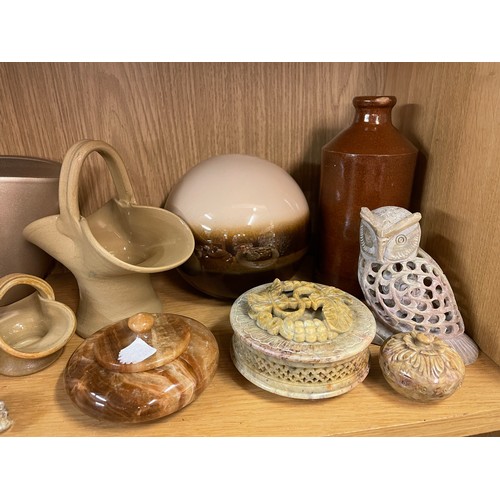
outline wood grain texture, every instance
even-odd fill
[[[1,63],[0,68],[0,107],[2,114],[0,125],[0,153],[49,157],[60,161],[73,143],[83,138],[98,139],[110,143],[123,157],[135,185],[138,202],[159,207],[163,204],[171,188],[187,170],[203,159],[219,154],[236,153],[260,156],[276,163],[291,173],[301,186],[311,204],[315,205],[317,195],[321,146],[352,120],[352,95],[376,92],[383,84],[386,65],[366,63],[264,63]],[[101,161],[88,159],[92,167],[83,171],[81,193],[82,213],[90,213],[109,197],[112,190],[109,178],[103,179]]]
[[[67,345],[63,354],[53,365],[41,372],[24,377],[11,378],[0,375],[0,393],[7,406],[15,425],[2,436],[319,436],[455,436],[494,432],[500,430],[500,369],[483,352],[475,364],[467,367],[463,386],[449,398],[434,404],[419,403],[402,397],[392,390],[383,377],[378,364],[378,347],[371,346],[371,368],[366,380],[344,395],[328,399],[311,401],[291,399],[267,392],[253,385],[238,372],[231,361],[229,350],[232,332],[229,321],[230,303],[201,295],[182,281],[175,270],[153,276],[153,283],[161,298],[165,311],[188,316],[206,325],[216,337],[220,353],[219,366],[213,380],[197,400],[176,413],[149,423],[139,424],[106,423],[85,415],[73,404],[65,392],[62,374],[70,355],[83,340],[75,335]],[[58,299],[75,308],[78,302],[78,293],[75,281],[70,273],[56,274],[49,279]]]
[[[494,312],[498,307],[498,289],[496,285],[500,280],[500,165],[500,120],[496,111],[500,104],[500,63],[453,63],[439,64],[389,64],[385,90],[401,97],[404,102],[411,103],[402,107],[398,119],[401,128],[418,146],[427,161],[420,163],[420,171],[417,175],[420,192],[417,208],[422,212],[422,247],[438,261],[452,284],[465,324],[467,332],[496,363],[500,365],[500,338],[498,324]]]
[[[500,99],[499,63],[103,63],[0,63],[0,154],[31,155],[61,160],[71,145],[82,138],[101,139],[115,147],[126,163],[139,203],[161,207],[172,187],[190,167],[210,156],[227,153],[255,154],[279,164],[299,182],[310,204],[315,233],[321,147],[353,120],[352,96],[367,94],[394,94],[399,99],[394,113],[395,123],[422,151],[415,191],[415,208],[422,210],[423,247],[436,258],[451,281],[468,331],[484,352],[500,365],[500,339],[494,313],[498,305],[496,282],[500,282],[498,213],[500,202],[498,161],[500,156],[498,107]],[[82,214],[89,214],[111,196],[113,187],[100,158],[92,156],[82,174],[80,196]]]

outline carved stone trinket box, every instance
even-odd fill
[[[234,302],[230,314],[230,321],[234,332],[231,347],[231,356],[236,367],[243,376],[257,386],[278,395],[299,399],[319,399],[337,396],[348,392],[365,379],[369,371],[369,346],[375,335],[375,321],[371,312],[360,300],[334,287],[303,281],[281,281],[277,279],[271,283],[258,286],[247,291]]]
[[[422,402],[438,401],[449,397],[461,387],[465,374],[465,363],[457,352],[436,335],[413,331],[413,332],[395,334],[385,340],[380,349],[379,362],[384,377],[390,386],[398,393],[410,399]]]

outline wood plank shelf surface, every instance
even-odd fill
[[[14,424],[2,437],[68,436],[180,436],[413,436],[467,436],[494,432],[500,430],[500,368],[481,352],[476,363],[467,367],[463,386],[451,397],[438,403],[424,404],[405,399],[390,388],[383,378],[378,363],[378,346],[371,346],[370,372],[364,382],[348,393],[334,398],[311,401],[290,399],[266,392],[247,381],[236,369],[231,360],[229,350],[232,332],[229,320],[230,303],[202,295],[184,283],[175,270],[152,276],[154,286],[164,305],[164,311],[184,315],[202,322],[214,333],[220,348],[219,366],[213,381],[197,400],[178,412],[150,423],[124,425],[96,420],[83,414],[66,395],[63,382],[63,372],[70,355],[83,340],[75,334],[58,360],[45,370],[25,377],[9,377],[0,375],[0,399],[5,401]],[[53,287],[58,301],[65,303],[75,310],[78,303],[78,288],[72,275],[64,270],[52,273],[47,280]]]

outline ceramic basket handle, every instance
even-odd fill
[[[84,162],[91,153],[96,152],[100,154],[106,162],[116,188],[119,200],[126,203],[135,204],[136,202],[134,193],[124,163],[122,159],[114,148],[105,142],[96,140],[83,140],[76,143],[69,149],[64,158],[61,169],[59,187],[59,200],[61,221],[65,227],[75,229],[79,228],[79,222],[81,218],[78,199],[78,184],[81,170]]]
[[[29,285],[38,291],[43,298],[50,300],[55,300],[54,292],[51,286],[44,280],[35,276],[21,273],[13,273],[0,278],[0,300],[12,287],[20,285]]]

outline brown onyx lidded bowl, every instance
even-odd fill
[[[208,294],[219,298],[234,299],[250,288],[277,279],[291,279],[308,248],[309,208],[305,196],[296,182],[284,169],[269,161],[252,156],[232,154],[213,157],[200,163],[187,172],[170,193],[165,208],[179,216],[190,226],[195,238],[195,249],[190,259],[177,269],[191,285]]]
[[[79,346],[69,360],[64,373],[66,391],[76,406],[85,413],[98,419],[127,423],[146,422],[172,414],[194,401],[208,385],[214,376],[218,363],[219,353],[217,343],[212,333],[202,324],[190,318],[174,314],[140,313],[97,331]]]

